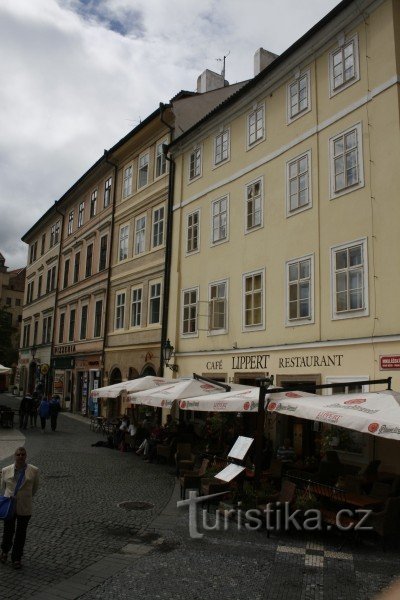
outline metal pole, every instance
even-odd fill
[[[263,378],[258,380],[260,384],[259,399],[257,418],[257,423],[255,439],[255,469],[254,480],[256,488],[259,485],[262,467],[263,440],[264,434],[265,408],[264,407],[265,399],[268,388],[273,382],[273,377],[268,378]]]

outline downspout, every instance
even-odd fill
[[[104,149],[104,154],[105,162],[114,168],[113,189],[111,220],[111,225],[110,240],[108,258],[108,262],[106,294],[105,302],[104,321],[103,347],[102,350],[102,362],[103,370],[102,385],[104,379],[105,353],[105,349],[108,338],[108,321],[110,297],[111,264],[114,233],[115,210],[117,181],[117,175],[118,165],[109,160],[109,151]]]
[[[160,374],[164,375],[163,353],[163,349],[167,338],[168,324],[169,298],[172,245],[173,203],[173,195],[175,176],[175,164],[174,159],[168,156],[168,145],[163,145],[164,156],[170,165],[169,175],[168,192],[166,241],[165,254],[164,279],[162,318],[161,338],[160,345]],[[169,128],[172,142],[174,128],[167,122],[163,118],[163,112],[165,108],[164,104],[160,103],[160,121]]]
[[[61,222],[60,235],[58,257],[57,283],[55,296],[53,318],[53,327],[51,348],[50,359],[50,367],[54,356],[55,336],[55,323],[56,311],[58,307],[58,302],[59,290],[61,287],[61,283],[62,279],[61,274],[61,253],[63,238],[65,212],[62,212],[58,207],[58,201],[55,201],[55,204],[54,204],[56,212],[61,215]],[[51,368],[50,374],[54,382],[54,375],[55,369]],[[46,387],[47,389],[49,384],[49,380],[48,379]],[[50,390],[46,389],[46,393],[48,394]]]

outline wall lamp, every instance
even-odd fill
[[[33,345],[30,350],[33,362],[35,359],[35,357],[37,349],[36,345]]]
[[[174,355],[174,348],[171,344],[169,339],[164,343],[162,348],[163,358],[164,365],[173,371],[176,372],[178,371],[178,365],[174,364],[169,364],[169,362]]]

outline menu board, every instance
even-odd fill
[[[236,441],[229,453],[227,457],[242,460],[243,460],[251,445],[254,439],[249,437],[239,436]]]
[[[231,481],[246,469],[243,467],[239,465],[234,464],[230,464],[217,474],[214,477],[218,479],[226,482],[230,482]]]

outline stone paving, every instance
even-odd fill
[[[190,539],[187,508],[176,508],[179,493],[171,466],[146,464],[137,455],[90,446],[101,437],[90,431],[87,423],[78,418],[60,414],[58,432],[42,434],[35,430],[26,430],[26,445],[30,460],[42,470],[41,488],[35,501],[35,513],[29,528],[23,569],[17,573],[7,565],[1,567],[0,599],[21,599],[56,600],[60,598],[87,600],[104,599],[171,600],[243,600],[372,600],[400,571],[400,553],[394,550],[383,552],[379,545],[355,541],[348,537],[284,534],[267,536],[265,530],[253,532],[238,529],[236,523],[230,523],[227,531],[206,531],[203,539]],[[155,507],[147,511],[124,511],[116,505],[125,500],[151,502]],[[0,461],[0,466],[10,463],[9,459]],[[11,404],[12,400],[3,398],[3,403]]]

